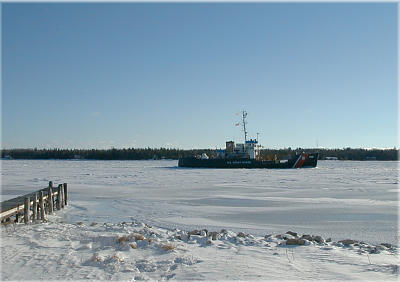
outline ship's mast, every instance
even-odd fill
[[[242,122],[244,134],[245,140],[245,144],[247,140],[246,122],[247,123],[245,120],[247,116],[247,112],[243,110],[242,113]]]

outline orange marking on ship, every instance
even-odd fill
[[[299,168],[303,166],[303,165],[307,160],[309,156],[309,154],[303,153],[296,162],[294,166],[295,168]]]

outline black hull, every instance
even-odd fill
[[[317,167],[318,153],[314,153],[312,154],[306,154],[296,155],[296,157],[286,162],[279,162],[263,160],[245,159],[200,159],[193,157],[183,158],[179,158],[178,165],[180,167],[207,168],[256,168],[279,169],[296,168]]]

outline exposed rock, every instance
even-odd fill
[[[381,252],[376,248],[376,247],[372,247],[368,252],[371,254],[376,254]]]
[[[267,239],[271,237],[272,235],[273,234],[268,234],[263,237],[266,239]]]
[[[201,231],[197,230],[192,230],[194,231],[189,231],[188,234],[189,236],[194,235],[201,235]]]
[[[295,239],[287,239],[286,244],[287,245],[303,245],[305,244],[305,240],[301,239],[293,238]]]
[[[223,234],[227,234],[227,230],[225,229],[221,229],[220,233]]]
[[[317,242],[318,243],[323,243],[324,241],[324,239],[320,236],[312,236],[313,241]]]
[[[208,236],[212,238],[212,240],[216,240],[218,235],[219,235],[219,233],[214,231],[215,232],[210,232],[209,231]]]
[[[240,232],[236,235],[239,237],[243,237],[242,238],[246,237],[246,234],[242,233],[244,232]]]
[[[308,235],[302,235],[301,239],[307,239],[305,240],[312,241],[313,240],[312,236]]]
[[[333,239],[329,238],[324,241],[326,242],[331,242],[332,240]]]
[[[384,250],[385,249],[384,246],[380,245],[379,245],[375,247],[376,249],[380,250]]]
[[[276,235],[277,240],[278,239],[282,239],[285,240],[290,239],[288,237],[282,234],[280,234]]]
[[[388,243],[381,243],[380,245],[384,246],[385,247],[390,249],[394,247],[390,244]]]
[[[351,244],[358,243],[358,241],[350,239],[346,239],[344,240],[338,241],[338,243],[342,243],[343,245],[347,246]]]
[[[293,236],[296,237],[297,237],[297,233],[296,232],[288,231],[285,233]]]

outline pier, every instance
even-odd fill
[[[67,183],[60,184],[57,186],[53,186],[53,182],[50,180],[48,187],[39,190],[28,194],[11,199],[1,202],[0,209],[0,219],[2,224],[16,223],[23,222],[27,224],[31,222],[46,221],[46,215],[51,214],[55,211],[63,209],[68,203],[68,187]]]

